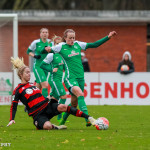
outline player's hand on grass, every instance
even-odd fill
[[[11,120],[8,124],[7,127],[13,124],[14,123],[15,125],[15,120]]]
[[[49,47],[45,47],[45,50],[49,53],[51,51],[51,47],[47,46]]]
[[[42,57],[39,55],[34,55],[35,60],[36,59],[40,59]]]
[[[116,31],[113,31],[108,34],[108,38],[110,38],[116,35],[117,35]]]

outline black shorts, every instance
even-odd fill
[[[36,117],[34,119],[34,125],[39,129],[43,129],[43,126],[46,121],[48,121],[55,116],[61,113],[59,112],[58,112],[57,108],[59,104],[58,103],[56,100],[51,100],[48,105],[43,112]]]

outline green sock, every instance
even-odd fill
[[[65,120],[66,121],[70,114],[66,112],[65,112],[63,116],[63,120]],[[71,106],[71,102],[70,104],[67,106]]]
[[[48,95],[48,89],[47,88],[43,88],[42,91],[42,95],[45,97],[49,96]]]
[[[78,100],[79,109],[83,112],[88,115],[88,112],[86,104],[84,100],[84,96],[80,96],[79,95]],[[87,123],[88,121],[88,119],[84,119],[86,120]]]
[[[65,104],[66,100],[67,99],[60,99],[59,104]],[[57,120],[60,120],[62,117],[62,113],[57,116]]]

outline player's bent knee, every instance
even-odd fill
[[[72,93],[76,96],[78,97],[79,96],[84,96],[83,92],[82,91],[78,86],[74,86],[72,89]]]
[[[82,96],[84,96],[84,93],[83,92],[79,92],[77,96],[77,97]]]
[[[82,92],[81,91],[80,96],[84,96],[84,93]]]
[[[52,128],[52,126],[50,122],[48,121],[46,121],[43,126],[43,129],[46,130],[51,130]]]

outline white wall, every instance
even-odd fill
[[[127,75],[122,75],[119,73],[85,73],[85,100],[87,104],[88,105],[102,105],[106,104],[111,105],[150,105],[150,73],[146,72],[141,72],[143,73],[137,72],[139,73],[134,73]],[[5,89],[4,88],[0,88],[0,97],[0,105],[9,104],[11,103],[11,96],[7,95],[5,95],[5,91],[1,91],[1,89]],[[7,76],[5,73],[0,73],[0,79],[2,78],[6,79],[10,78],[11,83],[12,81],[12,74],[7,72]],[[14,82],[15,88],[20,81],[18,78],[17,78],[16,82],[15,83]],[[32,73],[31,78],[31,82],[34,82],[34,76]],[[69,97],[68,100],[67,105],[69,102]]]

